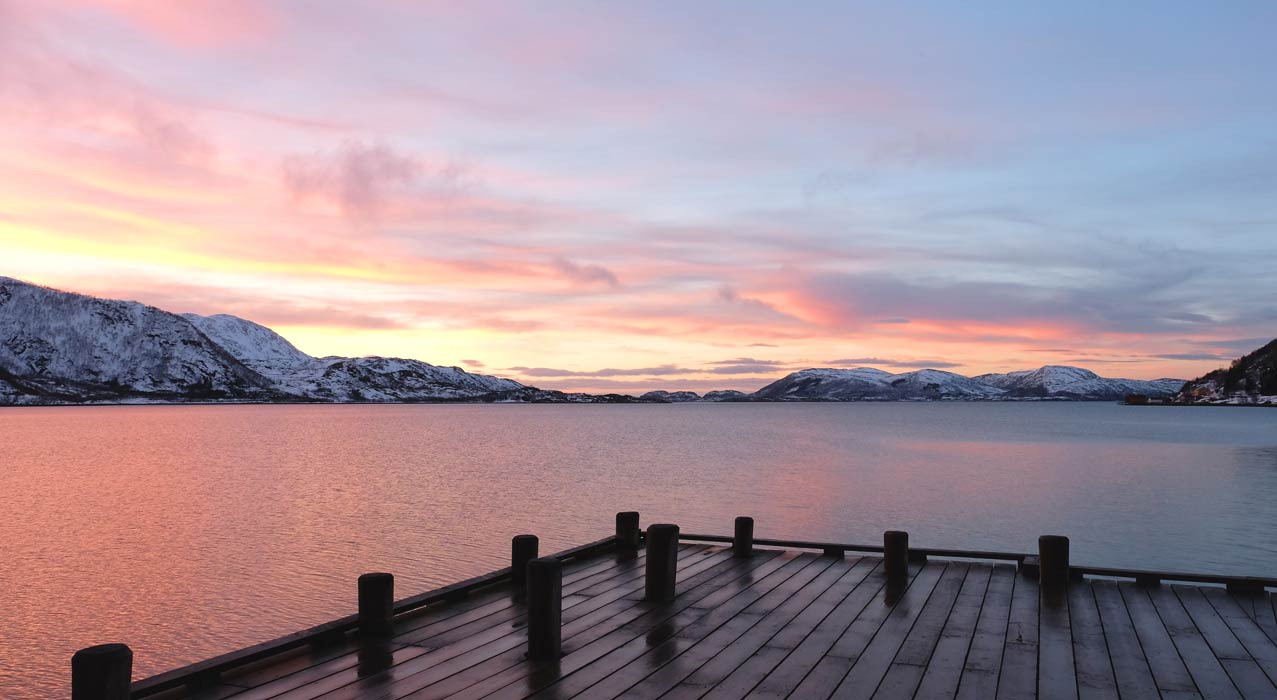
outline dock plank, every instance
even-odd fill
[[[1236,597],[1219,588],[1202,588],[1201,592],[1249,654],[1270,679],[1277,685],[1277,647],[1264,631],[1241,608]]]
[[[861,564],[873,565],[868,574],[852,590],[783,660],[779,662],[746,698],[781,698],[788,697],[825,655],[884,587],[886,579],[880,558],[865,558]]]
[[[775,652],[760,651],[764,645],[854,569],[845,562],[822,557],[825,568],[798,589],[787,591],[779,589],[772,594],[784,599],[777,603],[763,599],[744,610],[742,614],[757,616],[753,624],[744,627],[737,633],[718,634],[729,622],[706,634],[707,626],[692,626],[672,639],[649,650],[646,655],[650,660],[643,663],[634,662],[589,691],[591,697],[658,697],[681,683],[699,688],[699,695],[692,689],[684,689],[683,694],[702,696],[727,693],[739,697],[747,693],[766,671],[766,662],[774,658]],[[760,675],[752,681],[736,672],[741,670]],[[787,585],[798,581],[796,576]]]
[[[1118,700],[1119,696],[1109,650],[1092,586],[1088,584],[1074,584],[1069,587],[1069,611],[1070,629],[1074,647],[1074,660],[1079,700]]]
[[[799,590],[829,565],[816,555],[804,554],[788,560],[784,566],[735,590],[734,595],[709,608],[698,606],[704,599],[655,605],[642,623],[608,633],[591,647],[566,655],[553,675],[544,678],[528,677],[526,683],[507,684],[492,694],[481,696],[491,700],[526,697],[524,691],[540,691],[553,685],[554,689],[544,694],[556,697],[571,696],[588,688],[643,654],[647,646],[657,646],[681,633],[695,637],[707,635],[735,618],[742,616],[754,623],[790,595]],[[681,611],[683,624],[655,627]],[[460,695],[457,700],[480,696]]]
[[[1078,681],[1074,651],[1069,590],[1059,591],[1043,591],[1039,597],[1039,627],[1037,697],[1047,700],[1079,700]],[[1069,589],[1077,587],[1077,583],[1069,585]]]
[[[1159,700],[1160,694],[1129,613],[1116,583],[1112,581],[1094,581],[1092,586],[1109,650],[1118,689],[1122,700]]]
[[[865,639],[859,635],[845,635],[848,644],[842,645],[843,639],[831,651],[830,658],[843,658],[851,661],[852,665],[833,693],[833,698],[863,698],[871,695],[888,672],[892,662],[938,584],[950,567],[942,563],[927,563],[898,600],[891,604],[888,614],[871,638]]]
[[[1191,676],[1145,589],[1130,582],[1122,582],[1118,587],[1130,615],[1143,651],[1155,681],[1164,698],[1169,696],[1191,700],[1201,697]]]
[[[1147,593],[1201,695],[1208,700],[1236,700],[1242,696],[1173,591],[1165,587],[1159,586],[1148,589]]]
[[[926,668],[916,692],[917,697],[939,700],[952,700],[956,695],[963,668],[984,600],[993,570],[992,566],[985,564],[972,564]]]
[[[917,690],[970,569],[970,565],[963,563],[948,563],[945,571],[895,655],[885,675],[872,696],[876,700],[910,700]]]
[[[996,695],[1011,606],[1012,591],[1015,584],[1016,570],[1010,566],[996,566],[993,572],[960,679],[957,696],[961,700],[986,700]]]
[[[1277,697],[1277,691],[1272,682],[1233,633],[1225,621],[1219,615],[1197,586],[1175,586],[1171,588],[1190,618],[1243,697],[1248,698],[1268,698]]]
[[[1037,689],[1039,638],[1039,587],[1035,581],[1021,575],[1015,578],[1010,612],[996,697],[1000,700],[1020,700],[1034,697]]]

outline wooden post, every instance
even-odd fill
[[[737,557],[747,557],[752,555],[754,536],[754,520],[750,517],[737,517],[735,520],[735,529],[733,543],[733,555]]]
[[[538,557],[539,549],[539,540],[536,535],[524,534],[512,537],[511,550],[511,579],[516,584],[524,584],[526,580],[527,566],[528,562]]]
[[[673,524],[654,524],[647,529],[647,550],[645,593],[645,600],[657,602],[668,602],[674,600],[676,593],[676,583],[679,527]]]
[[[900,582],[907,579],[909,555],[908,533],[903,531],[885,531],[884,536],[884,563],[888,580]]]
[[[562,564],[558,559],[547,557],[530,560],[527,564],[528,645],[528,658],[534,660],[558,659],[561,655],[562,605]]]
[[[105,644],[81,649],[72,656],[72,700],[129,700],[130,694],[133,653],[130,648],[123,644]]]
[[[363,574],[358,579],[358,627],[360,635],[366,637],[387,637],[392,634],[393,624],[394,579],[392,574],[377,572]]]
[[[618,549],[627,550],[635,550],[639,547],[640,533],[640,517],[638,512],[628,511],[630,512],[617,512],[616,517],[616,536]]]
[[[1070,577],[1069,548],[1069,541],[1067,537],[1056,535],[1044,535],[1039,537],[1039,583],[1041,587],[1066,588]]]

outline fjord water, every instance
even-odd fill
[[[77,648],[113,640],[133,646],[137,678],[352,613],[355,577],[365,571],[393,571],[399,597],[504,566],[511,535],[537,533],[546,553],[609,535],[616,510],[639,509],[645,522],[676,522],[687,532],[729,534],[734,515],[754,515],[759,536],[873,543],[885,529],[908,529],[915,545],[1030,551],[1041,533],[1068,534],[1076,563],[1277,576],[1277,411],[1258,409],[1130,407],[1096,403],[866,403],[842,404],[205,406],[0,409],[0,666],[0,697],[39,698],[66,695],[70,656]]]

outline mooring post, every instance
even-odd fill
[[[558,659],[561,654],[562,604],[562,564],[558,559],[547,557],[533,559],[527,562],[528,648],[528,659],[537,660]]]
[[[885,531],[884,536],[884,563],[887,576],[889,581],[902,581],[906,579],[908,574],[909,550],[908,533],[903,531]]]
[[[747,557],[752,555],[754,536],[754,519],[751,517],[742,517],[735,517],[735,529],[733,543],[733,555],[737,557]]]
[[[1070,551],[1069,540],[1066,536],[1052,535],[1044,535],[1039,537],[1039,583],[1041,587],[1063,588],[1067,586],[1070,576]]]
[[[640,517],[638,512],[629,511],[627,512],[617,512],[616,517],[616,538],[618,548],[624,550],[635,550],[639,547],[640,537]]]
[[[361,636],[374,638],[387,637],[393,633],[394,578],[392,574],[380,572],[362,574],[358,579],[358,629]]]
[[[523,533],[512,538],[511,549],[511,579],[516,584],[523,584],[526,580],[528,562],[539,557],[539,540],[537,536]]]
[[[654,524],[647,529],[647,551],[645,593],[645,600],[657,602],[668,602],[674,600],[676,593],[677,556],[678,550],[679,526],[672,524]]]
[[[129,700],[130,692],[133,655],[130,648],[123,644],[105,644],[81,649],[72,656],[72,700]]]

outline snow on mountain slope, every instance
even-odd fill
[[[315,363],[315,358],[299,350],[288,341],[271,329],[235,316],[223,314],[208,316],[185,313],[180,316],[193,324],[209,338],[247,366],[263,374],[273,377]]]
[[[208,338],[186,319],[137,302],[105,300],[53,290],[0,276],[0,368],[9,374],[8,384],[19,387],[24,394],[71,398],[104,395],[186,399],[205,398],[251,398],[269,395],[270,380],[253,371]]]
[[[511,380],[469,373],[457,367],[438,367],[421,361],[390,358],[315,358],[301,351],[269,328],[232,316],[175,315],[137,302],[106,300],[44,288],[0,276],[0,403],[223,399],[335,401],[417,401],[469,399],[524,388]]]
[[[960,399],[993,398],[1005,394],[1004,390],[955,373],[932,369],[923,369],[892,376],[888,382],[900,399]]]
[[[1076,367],[1050,365],[1034,370],[1019,371],[1003,374],[987,374],[974,377],[977,381],[1006,390],[1011,397],[1043,397],[1097,400],[1118,400],[1129,394],[1141,394],[1153,397],[1164,397],[1172,395],[1182,387],[1185,382],[1175,379],[1139,380],[1103,378],[1088,370]]]
[[[841,369],[813,368],[795,372],[760,389],[751,396],[755,398],[773,400],[814,400],[837,401],[889,398],[893,391],[886,381],[894,376],[890,373],[872,368]]]

